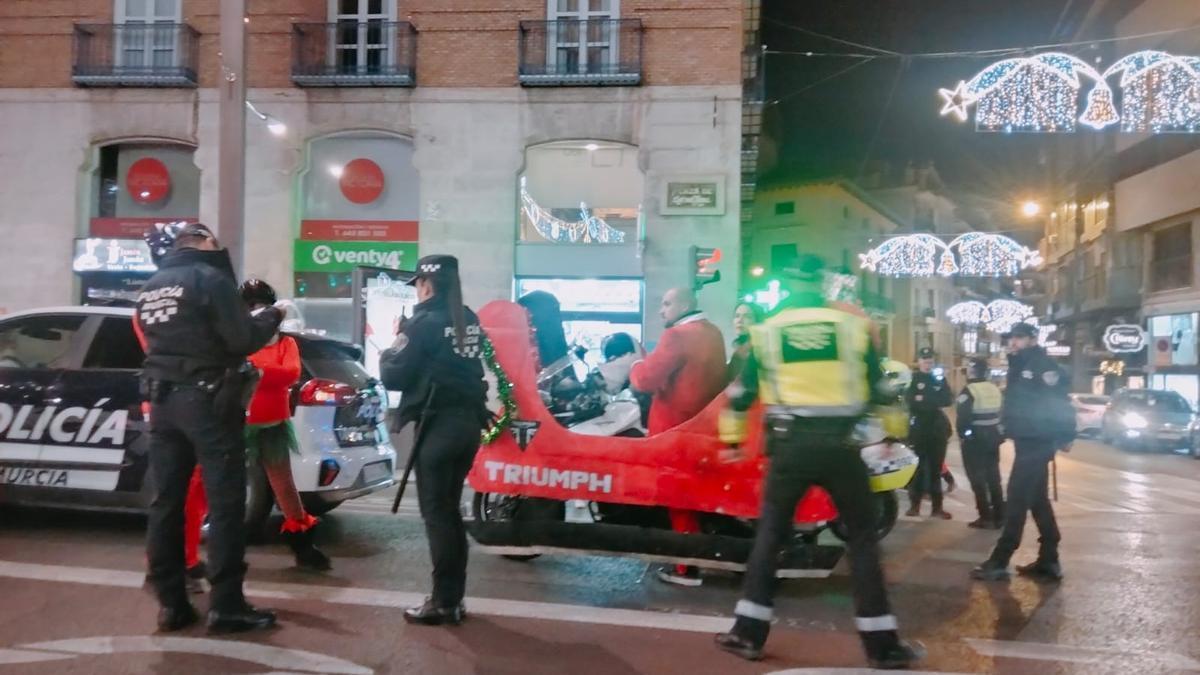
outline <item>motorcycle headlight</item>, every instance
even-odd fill
[[[1121,417],[1121,421],[1124,426],[1129,429],[1143,429],[1148,426],[1148,422],[1146,418],[1140,414],[1135,412],[1130,412],[1125,414]]]

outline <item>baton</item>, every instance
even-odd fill
[[[427,419],[437,385],[433,383],[415,429],[414,440],[406,466],[401,478],[397,494],[393,501],[391,512],[396,514],[408,484],[427,425]]]
[[[1057,471],[1056,459],[1052,459],[1051,465],[1051,469],[1053,486],[1053,497],[1054,501],[1058,501]]]

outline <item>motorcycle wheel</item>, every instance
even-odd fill
[[[561,502],[553,500],[487,493],[475,493],[472,505],[472,514],[475,519],[482,522],[494,522],[510,520],[563,520],[565,516],[565,505]],[[540,557],[540,554],[529,554],[515,555],[505,554],[504,558],[517,561],[528,561]]]
[[[874,527],[875,540],[880,541],[886,537],[893,528],[898,518],[899,506],[895,490],[881,493],[873,493],[875,499],[876,515]],[[841,519],[830,522],[829,530],[840,540],[844,542],[848,540],[849,533]]]

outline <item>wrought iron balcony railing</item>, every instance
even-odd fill
[[[331,23],[294,23],[293,47],[294,51],[292,81],[299,86],[378,86],[409,87],[415,85],[416,41],[417,32],[409,22],[370,21],[364,22],[343,21]]]
[[[193,87],[197,86],[197,70],[199,33],[189,25],[174,23],[125,23],[121,24],[76,24],[74,28],[72,80],[80,86]]]
[[[592,85],[625,86],[639,85],[642,80],[643,27],[640,19],[589,19],[585,20],[520,21],[519,50],[519,82],[526,86],[585,86]]]

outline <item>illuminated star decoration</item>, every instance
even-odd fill
[[[949,114],[955,115],[959,121],[966,121],[969,115],[967,108],[974,101],[967,98],[966,89],[966,81],[960,81],[953,90],[943,88],[938,90],[944,101],[944,104],[940,112],[942,116]]]
[[[522,204],[522,212],[538,233],[550,241],[562,243],[620,243],[624,241],[625,233],[611,226],[601,218],[592,215],[586,203],[580,203],[581,221],[566,221],[555,216],[548,210],[538,204],[527,191],[526,178],[522,177],[520,181],[520,197]]]
[[[1148,50],[1134,53],[1119,60],[1104,72],[1105,79],[1120,72],[1122,130],[1128,132],[1179,132],[1192,133],[1200,129],[1200,58],[1176,56],[1160,51]]]
[[[1023,246],[1009,237],[992,233],[970,232],[957,237],[947,244],[933,234],[919,233],[891,237],[878,246],[859,255],[862,268],[885,276],[910,277],[952,276],[977,277],[1015,277],[1021,270],[1039,266],[1043,262],[1039,252]]]

